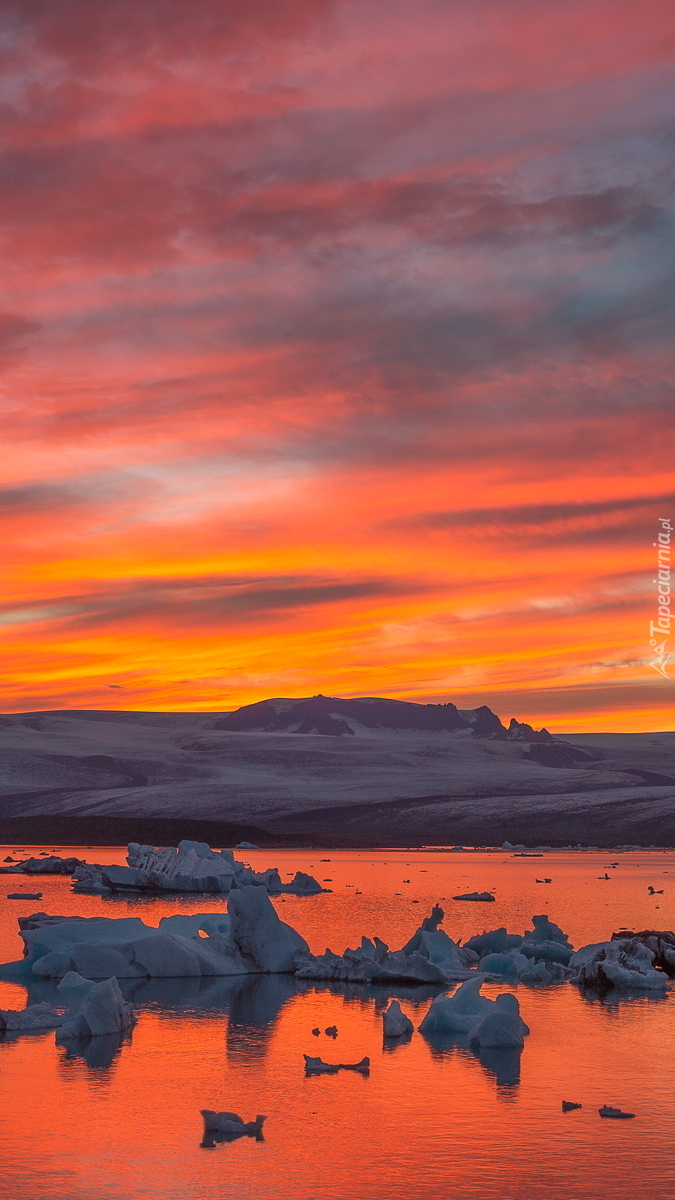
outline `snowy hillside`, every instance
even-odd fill
[[[249,823],[274,833],[359,839],[494,842],[512,834],[520,840],[675,842],[675,734],[583,735],[558,739],[513,721],[507,729],[488,708],[461,712],[453,705],[417,705],[375,698],[349,701],[318,697],[306,701],[273,700],[225,714],[205,714],[62,711],[0,717],[0,817],[50,813],[193,819]]]

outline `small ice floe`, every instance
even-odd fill
[[[217,1142],[230,1142],[244,1136],[254,1137],[258,1141],[263,1141],[263,1124],[268,1118],[264,1115],[257,1115],[254,1121],[246,1122],[238,1115],[230,1112],[218,1112],[211,1110],[200,1110],[204,1123],[204,1132],[201,1146],[207,1148],[213,1148]]]
[[[257,850],[260,848],[258,846],[249,842],[244,840],[239,842],[235,847],[235,849],[242,850]]]
[[[360,1062],[353,1064],[330,1064],[326,1063],[319,1057],[311,1057],[303,1054],[305,1062],[305,1070],[307,1074],[335,1074],[341,1070],[351,1070],[365,1075],[369,1074],[370,1066],[370,1058],[366,1056]]]
[[[582,1105],[579,1103],[562,1100],[562,1111],[567,1112],[582,1108]]]
[[[325,1034],[330,1037],[335,1038],[338,1036],[338,1031],[337,1026],[333,1025],[325,1029]]]
[[[495,902],[495,896],[488,892],[472,892],[453,896],[452,899],[456,901],[461,901]]]
[[[320,1030],[318,1027],[314,1027],[311,1032],[315,1036],[320,1036]]]
[[[531,1032],[520,1016],[519,1003],[516,996],[511,993],[503,993],[497,997],[491,1009],[469,1032],[469,1042],[487,1048],[523,1048],[524,1036]]]
[[[399,1038],[408,1036],[413,1032],[414,1028],[412,1021],[403,1013],[397,1000],[392,1000],[387,1010],[382,1014],[383,1020],[383,1033],[385,1038]]]
[[[18,1033],[54,1029],[61,1025],[64,1018],[45,1002],[38,1004],[32,1005],[21,1011],[9,1010],[0,1010],[0,1032]]]
[[[40,857],[34,857],[21,861],[4,859],[7,861],[12,861],[16,864],[8,867],[0,867],[0,873],[9,874],[49,874],[72,875],[78,866],[82,865],[84,861],[74,857],[65,858],[42,851]]]
[[[38,900],[42,898],[42,893],[27,893],[15,892],[13,893],[7,894],[7,898],[14,900],[23,899]]]
[[[635,1117],[635,1113],[625,1112],[621,1110],[622,1109],[604,1105],[598,1111],[600,1116],[605,1118],[624,1119],[631,1119]]]
[[[500,975],[507,979],[513,979],[534,985],[546,985],[570,979],[575,973],[567,966],[574,950],[564,932],[544,914],[532,917],[533,929],[521,935],[508,934],[505,927],[477,935],[468,940],[465,948],[475,952],[480,958],[479,970],[494,975]]]

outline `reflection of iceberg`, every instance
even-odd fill
[[[313,1057],[305,1054],[303,1057],[305,1061],[305,1070],[307,1075],[335,1074],[342,1070],[349,1071],[353,1071],[364,1075],[368,1075],[370,1070],[370,1057],[365,1057],[357,1063],[351,1064],[330,1064],[326,1063],[319,1057]]]
[[[477,1058],[486,1071],[495,1078],[497,1085],[501,1087],[516,1087],[520,1081],[520,1072],[521,1050],[517,1048],[493,1048],[481,1046],[472,1047]]]
[[[64,1041],[61,1048],[65,1051],[63,1062],[68,1063],[80,1059],[84,1060],[89,1068],[95,1070],[106,1070],[111,1066],[124,1044],[130,1040],[130,1031],[124,1033],[101,1035],[93,1037],[74,1038]]]

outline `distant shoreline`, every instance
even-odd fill
[[[485,836],[487,821],[481,824],[483,837],[440,838],[434,846],[428,838],[383,838],[381,830],[374,831],[372,838],[362,836],[355,838],[326,831],[280,833],[252,825],[178,818],[83,816],[56,814],[41,814],[33,816],[0,818],[0,844],[8,846],[123,846],[133,841],[154,845],[176,845],[185,838],[206,842],[213,847],[234,846],[241,841],[250,841],[263,850],[305,849],[406,850],[452,853],[452,846],[464,846],[502,853],[501,845],[504,840],[531,846],[550,846],[553,851],[578,845],[611,848],[624,844],[637,844],[664,849],[673,848],[672,836],[658,837],[651,821],[642,839],[633,821],[625,837],[620,824],[611,828],[606,825],[602,836],[592,837],[588,830],[582,833],[569,822],[568,836],[558,831],[554,837],[539,836],[540,824],[529,820],[527,830],[519,830],[515,816],[510,829],[492,818],[494,837]],[[546,815],[550,820],[557,815],[549,811]]]

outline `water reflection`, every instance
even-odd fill
[[[520,1067],[522,1050],[515,1048],[497,1048],[481,1047],[469,1043],[468,1034],[450,1033],[431,1033],[425,1032],[422,1036],[428,1045],[432,1059],[439,1062],[453,1054],[466,1061],[478,1060],[490,1079],[494,1081],[499,1089],[517,1089],[520,1083]]]
[[[476,1056],[489,1077],[493,1077],[499,1089],[517,1089],[520,1083],[520,1067],[522,1050],[515,1048],[504,1048],[472,1047],[472,1051]]]
[[[66,1065],[83,1060],[91,1070],[102,1071],[109,1070],[120,1053],[123,1045],[131,1042],[130,1030],[119,1034],[106,1034],[93,1037],[72,1039],[59,1044],[61,1049],[65,1051],[61,1059],[61,1064]]]

